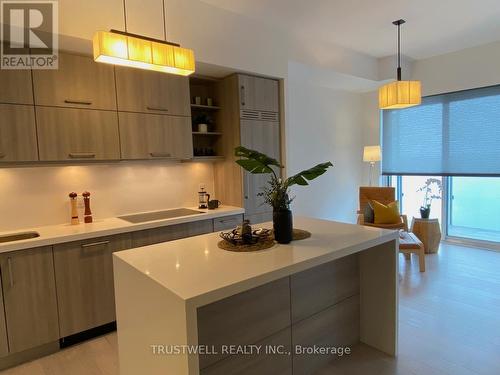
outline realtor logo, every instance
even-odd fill
[[[38,0],[28,1],[1,0],[1,19],[2,23],[1,32],[1,57],[0,65],[1,69],[58,69],[58,2],[51,0],[42,1]]]

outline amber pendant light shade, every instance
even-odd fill
[[[401,53],[400,48],[401,44],[400,39],[400,27],[405,21],[401,19],[393,22],[398,28],[398,57],[397,80],[394,82],[389,83],[379,88],[379,109],[401,109],[422,104],[421,103],[421,81],[405,81],[401,80]]]

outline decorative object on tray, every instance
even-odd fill
[[[308,182],[316,178],[325,173],[328,168],[333,166],[332,162],[327,162],[319,164],[307,170],[302,171],[295,175],[283,180],[276,172],[284,167],[277,160],[259,152],[240,146],[235,149],[235,156],[243,158],[236,161],[236,163],[249,172],[253,174],[270,174],[270,178],[268,186],[262,187],[262,191],[258,195],[263,197],[265,202],[273,207],[273,220],[274,234],[275,238],[278,243],[288,243],[292,240],[293,228],[293,220],[290,205],[293,200],[289,194],[289,188],[294,185],[307,186]]]
[[[417,190],[417,192],[425,192],[422,206],[420,208],[421,219],[428,219],[430,215],[432,200],[435,199],[441,199],[442,189],[442,183],[440,179],[434,178],[430,178],[425,181],[424,185]],[[432,188],[435,184],[435,189]]]

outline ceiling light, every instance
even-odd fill
[[[162,72],[178,75],[187,76],[195,72],[195,59],[193,50],[184,48],[177,44],[158,39],[151,38],[127,32],[126,17],[124,17],[125,25],[125,32],[116,30],[104,31],[98,31],[94,34],[93,41],[93,48],[94,60],[98,62]],[[166,31],[165,8],[163,3],[164,36],[166,40]]]
[[[379,109],[400,109],[418,105],[421,104],[421,81],[401,81],[401,52],[400,29],[401,25],[405,23],[405,20],[400,19],[392,23],[398,27],[398,56],[397,81],[389,83],[379,88]]]

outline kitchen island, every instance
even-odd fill
[[[311,374],[332,360],[341,360],[340,351],[347,353],[355,343],[362,342],[393,356],[397,354],[398,295],[397,290],[398,232],[329,221],[298,217],[294,220],[295,227],[310,231],[313,237],[286,245],[277,245],[270,249],[251,253],[237,253],[218,249],[219,236],[215,233],[113,253],[120,368],[121,375],[136,374],[214,375],[249,374]]]

